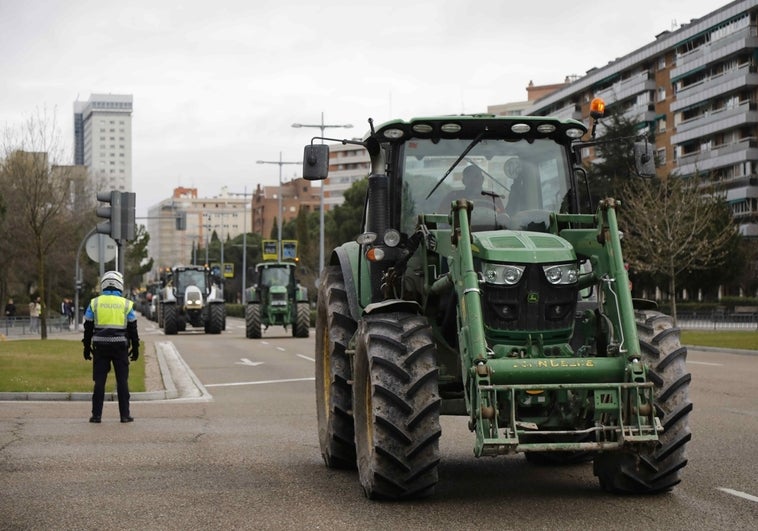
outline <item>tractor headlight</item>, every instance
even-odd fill
[[[572,263],[570,264],[562,264],[546,266],[542,266],[548,282],[554,285],[558,285],[575,284],[578,279],[578,266]]]
[[[511,264],[505,264],[485,263],[483,266],[483,274],[485,282],[493,284],[499,284],[514,285],[518,283],[522,276],[525,269],[525,267]]]

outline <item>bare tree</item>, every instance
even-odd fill
[[[54,116],[39,110],[18,129],[6,129],[0,154],[0,187],[3,191],[7,210],[2,222],[5,233],[13,235],[5,245],[13,248],[13,266],[26,276],[30,285],[36,284],[36,289],[30,289],[30,295],[37,294],[42,302],[41,323],[41,339],[47,339],[47,312],[45,307],[48,300],[47,281],[49,277],[48,266],[53,257],[61,257],[61,248],[70,247],[81,224],[82,214],[76,213],[74,193],[81,185],[75,186],[72,166],[57,166],[62,159],[62,147]]]
[[[697,179],[684,179],[674,176],[670,176],[665,179],[633,179],[626,184],[623,191],[624,200],[620,218],[625,235],[623,242],[625,255],[632,270],[660,275],[666,279],[672,303],[672,316],[675,322],[677,317],[676,307],[677,277],[686,270],[703,270],[718,266],[726,259],[738,235],[737,230],[731,219],[731,214],[722,194],[698,186]]]

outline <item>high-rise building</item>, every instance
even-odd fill
[[[91,94],[89,101],[74,101],[74,164],[87,166],[93,187],[98,191],[107,190],[132,191],[132,130],[131,119],[133,107],[133,95],[101,94]]]
[[[650,43],[601,67],[591,69],[583,76],[532,102],[522,113],[586,120],[589,115],[589,103],[595,97],[603,98],[609,111],[616,110],[625,117],[640,123],[641,129],[654,135],[660,177],[670,174],[685,178],[696,176],[713,179],[722,183],[735,220],[744,236],[758,238],[758,0],[737,0],[671,31],[663,31]]]

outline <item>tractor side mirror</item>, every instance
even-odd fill
[[[328,145],[322,144],[305,145],[303,160],[303,178],[310,180],[321,180],[326,179],[328,173],[329,153],[329,149]]]
[[[638,174],[643,177],[652,177],[656,175],[655,166],[654,147],[650,142],[634,142],[634,151],[635,167]]]

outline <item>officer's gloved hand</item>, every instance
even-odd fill
[[[139,357],[139,353],[138,348],[134,347],[132,347],[130,354],[130,360],[133,361],[137,361]]]
[[[88,361],[92,359],[91,353],[91,349],[90,348],[85,346],[83,351],[83,355],[84,359]]]

